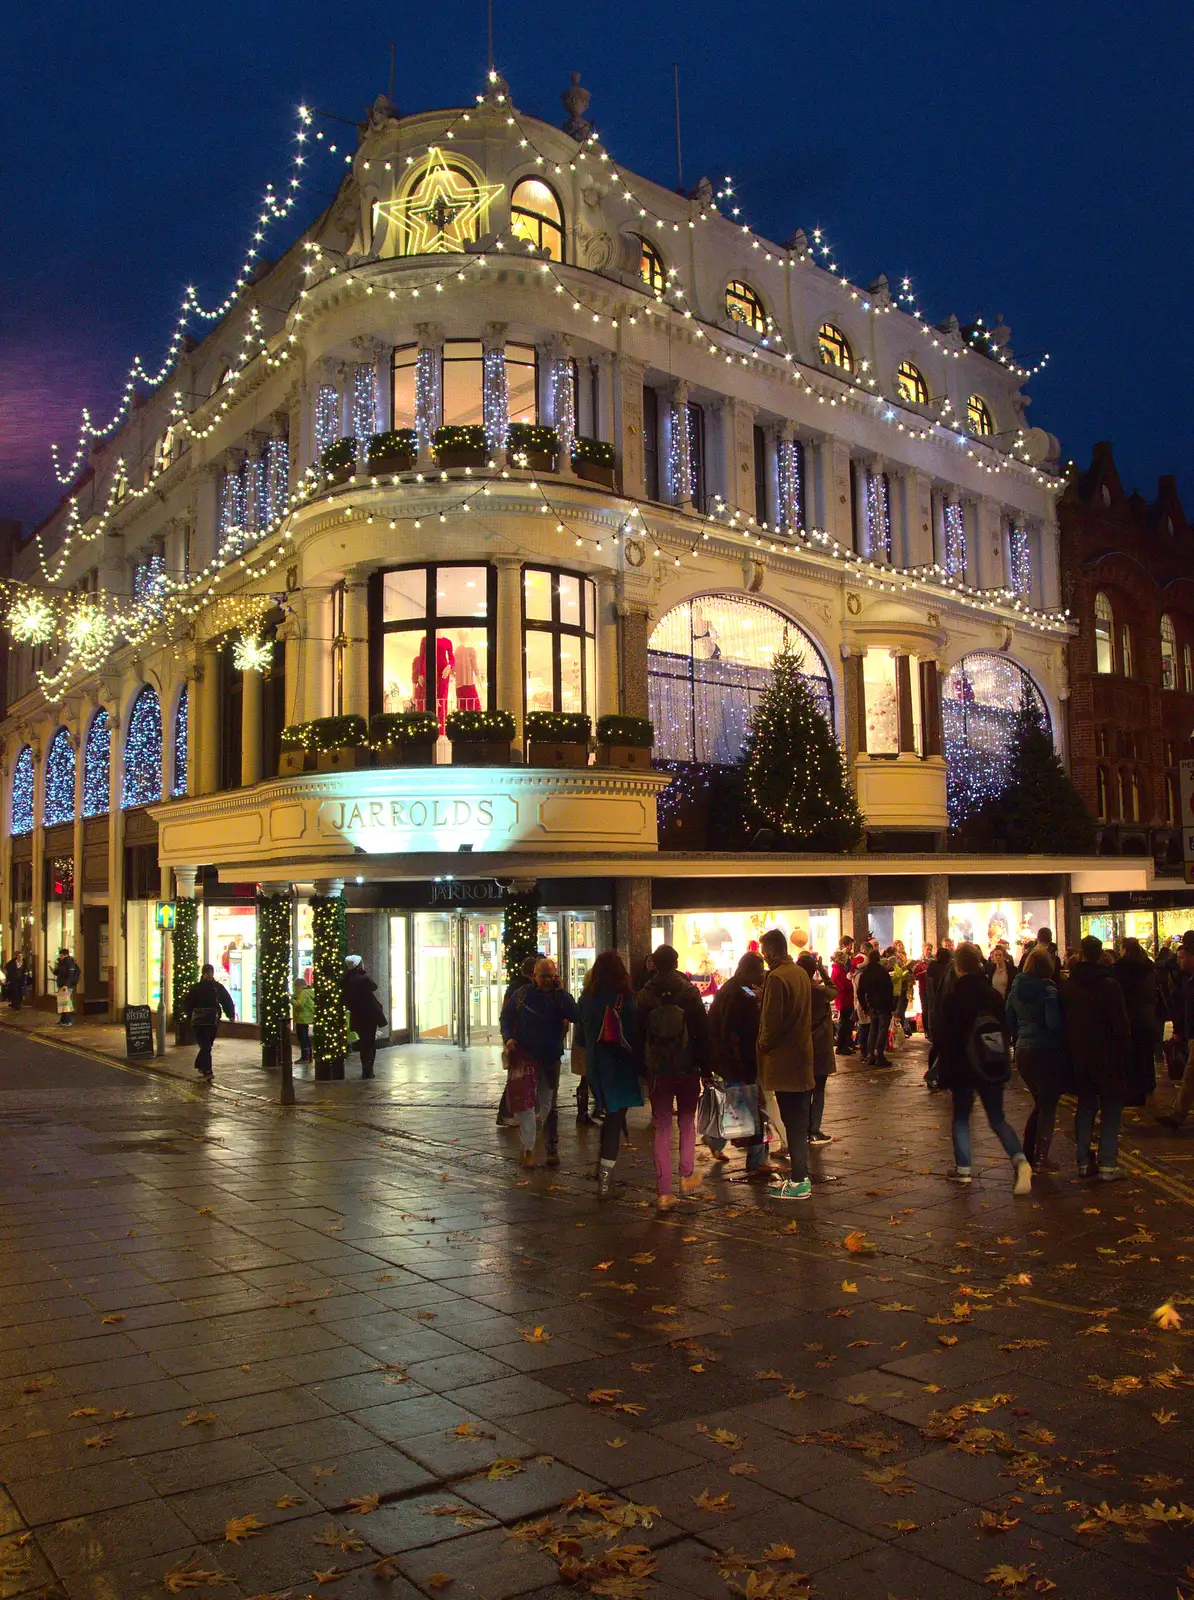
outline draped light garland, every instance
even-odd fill
[[[509,384],[504,347],[485,348],[483,359],[482,407],[487,451],[492,455],[505,448],[509,426]]]
[[[95,713],[88,730],[84,745],[83,818],[107,815],[110,807],[111,722],[108,712],[102,708]]]
[[[64,727],[59,727],[53,736],[47,749],[43,782],[43,822],[46,827],[73,822],[75,811],[76,769],[75,751],[70,732]]]
[[[188,786],[189,722],[189,690],[184,687],[178,701],[175,717],[174,737],[172,797],[178,798],[186,795]]]
[[[124,749],[121,808],[127,809],[157,802],[162,799],[162,725],[159,699],[154,688],[147,686],[141,690],[132,706]]]
[[[11,830],[14,837],[32,833],[34,824],[34,785],[35,779],[33,750],[26,744],[19,752],[14,764],[12,788]]]

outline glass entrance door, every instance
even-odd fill
[[[500,1013],[505,987],[502,954],[502,919],[500,914],[460,913],[462,968],[464,986],[462,1010],[465,1016],[467,1037],[457,1040],[462,1044],[497,1043],[500,1038]]]
[[[455,1002],[454,983],[456,968],[455,953],[456,919],[450,912],[415,913],[413,948],[415,1015],[416,1035],[419,1039],[448,1041],[454,1038]]]
[[[415,914],[413,946],[415,1029],[417,1039],[449,1041],[461,1047],[498,1042],[500,1035],[500,1013],[505,987],[502,953],[502,919],[500,913],[435,912]]]

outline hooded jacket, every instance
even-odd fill
[[[1014,980],[1007,1000],[1006,1013],[1009,1034],[1018,1047],[1059,1050],[1065,1048],[1065,1025],[1056,984],[1021,972]]]
[[[544,990],[534,983],[527,983],[510,994],[503,1005],[500,1020],[500,1031],[504,1041],[515,1040],[541,1065],[552,1067],[560,1062],[568,1026],[579,1021],[577,1006],[572,996],[561,986]]]
[[[760,1013],[760,1000],[756,993],[736,975],[728,979],[715,996],[708,1017],[714,1067],[725,1081],[752,1084],[757,1081],[757,1043]]]
[[[834,954],[831,965],[830,974],[835,991],[834,1007],[837,1012],[848,1011],[853,1008],[855,1000],[854,986],[850,974],[851,953],[843,949]]]
[[[1129,1090],[1128,1076],[1131,1030],[1122,990],[1109,965],[1081,960],[1074,965],[1060,990],[1067,1042],[1078,1092],[1094,1092],[1113,1102],[1125,1103]]]

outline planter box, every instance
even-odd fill
[[[301,774],[302,772],[315,769],[315,755],[301,749],[284,749],[280,752],[278,771],[279,777],[287,777]]]
[[[536,473],[550,473],[555,471],[556,461],[555,453],[535,451],[508,451],[508,466],[517,470],[526,470]]]
[[[553,742],[530,740],[528,744],[527,765],[533,767],[578,768],[588,766],[588,744],[579,742]]]
[[[325,488],[331,489],[341,486],[346,483],[353,477],[355,469],[352,465],[328,470],[325,477]]]
[[[596,764],[600,766],[624,767],[642,770],[650,770],[652,763],[652,749],[647,747],[598,743],[596,754]]]
[[[433,765],[436,740],[432,739],[405,741],[401,743],[378,746],[375,751],[376,765],[382,768],[409,767],[421,767]]]
[[[343,746],[318,751],[316,769],[321,772],[353,770],[370,766],[369,751],[359,746]]]
[[[507,740],[454,740],[452,744],[452,764],[456,766],[503,766],[511,764],[511,745]]]
[[[368,458],[367,471],[370,476],[394,475],[412,472],[416,469],[416,456],[409,454],[388,454]]]
[[[484,466],[487,459],[486,452],[482,449],[466,446],[439,447],[435,453],[437,465],[444,470],[467,467]]]
[[[615,466],[577,458],[573,463],[576,474],[580,479],[597,484],[612,490],[615,488]]]

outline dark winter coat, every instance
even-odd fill
[[[1131,1036],[1129,1071],[1129,1104],[1140,1105],[1156,1087],[1155,1052],[1162,1033],[1156,968],[1142,950],[1137,954],[1126,954],[1114,963],[1111,969],[1123,992]]]
[[[28,967],[23,963],[18,964],[14,956],[7,962],[4,967],[7,997],[11,1000],[20,1000],[29,986],[31,981]]]
[[[927,1029],[932,1030],[934,1016],[948,986],[946,980],[950,979],[952,984],[952,953],[946,950],[939,950],[928,964],[922,982],[922,1008],[927,1020]]]
[[[1060,989],[1068,1047],[1078,1092],[1095,1092],[1112,1102],[1126,1104],[1130,1086],[1131,1029],[1122,991],[1109,965],[1078,960]]]
[[[958,975],[953,986],[943,997],[934,1015],[934,1049],[938,1081],[941,1087],[951,1089],[974,1086],[975,1080],[967,1055],[967,1045],[974,1022],[982,1015],[992,1015],[1004,1024],[1005,1012],[1003,1000],[981,972]]]
[[[636,997],[639,1034],[645,1045],[649,1035],[649,1017],[651,1011],[661,1004],[668,1003],[678,1005],[684,1014],[688,1034],[693,1072],[707,1075],[713,1068],[709,1021],[700,993],[682,973],[674,971],[669,973],[654,973]]]
[[[761,1005],[760,996],[735,976],[730,978],[716,994],[708,1014],[708,1020],[714,1069],[725,1081],[752,1084],[757,1081],[757,1042]]]
[[[1061,965],[1056,944],[1039,945],[1038,947],[1048,949],[1053,965],[1053,977],[1055,982],[1060,978]],[[1039,940],[1036,944],[1030,945],[1025,948],[1018,964],[1017,970],[1022,973],[1029,955],[1039,944]]]
[[[53,977],[58,988],[64,987],[73,991],[79,983],[81,975],[81,970],[76,960],[69,955],[64,957],[60,957],[53,968]]]
[[[560,986],[545,991],[532,983],[527,983],[510,995],[502,1007],[500,1029],[503,1040],[515,1039],[540,1065],[554,1066],[561,1060],[567,1027],[580,1021],[577,1006],[572,996]]]
[[[895,1002],[893,981],[890,972],[881,964],[868,963],[862,969],[857,979],[856,992],[859,1006],[871,1016],[888,1014],[893,1011]]]
[[[1059,994],[1053,982],[1020,973],[1013,982],[1006,1006],[1007,1029],[1015,1044],[1015,1066],[1035,1101],[1055,1104],[1061,1095],[1072,1090],[1073,1084],[1065,1038],[1065,1029]]]
[[[179,1013],[182,1020],[191,1022],[193,1026],[218,1026],[221,1012],[229,1021],[235,1020],[234,1006],[227,989],[214,978],[202,978],[191,987],[184,998]],[[195,1013],[199,1013],[201,1017],[215,1020],[195,1020]]]
[[[353,1031],[359,1035],[375,1032],[386,1025],[385,1013],[377,996],[377,984],[361,965],[341,974],[340,989]]]
[[[610,989],[583,992],[577,1004],[580,1028],[583,1035],[587,1077],[607,1112],[615,1112],[644,1104],[636,1059],[639,1049],[636,1007],[633,995],[620,995]],[[626,1055],[600,1037],[609,1006],[619,1010],[623,1038],[631,1053]]]
[[[811,1016],[813,1051],[813,1070],[816,1078],[824,1078],[836,1071],[833,1014],[834,990],[823,984],[813,982],[811,989]]]

